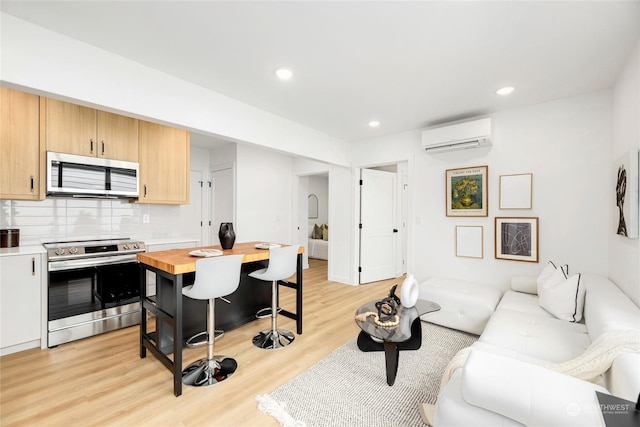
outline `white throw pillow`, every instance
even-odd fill
[[[558,280],[560,276],[556,272],[552,277],[545,282],[543,286],[538,288],[539,303],[541,307],[560,319],[572,322],[577,322],[581,320],[583,312],[585,296],[585,286],[581,284],[581,274],[575,274],[564,280]],[[560,268],[556,271],[564,276],[564,274]]]
[[[536,279],[538,294],[539,294],[541,287],[545,285],[549,285],[553,283],[557,283],[562,280],[566,279],[568,275],[568,265],[561,266],[558,270],[557,266],[550,260],[547,265],[538,276]]]
[[[552,261],[549,261],[545,268],[541,271],[536,280],[537,282],[538,288],[540,288],[544,282],[545,281],[552,275],[556,272],[557,267],[555,265]]]

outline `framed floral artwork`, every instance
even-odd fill
[[[495,217],[495,258],[508,260],[532,262],[538,262],[538,217]]]
[[[475,216],[479,217],[488,216],[488,166],[476,166],[472,167],[446,170],[446,216],[466,216],[470,217]]]

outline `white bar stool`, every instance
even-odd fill
[[[196,361],[189,365],[182,373],[182,380],[184,384],[194,386],[207,386],[219,383],[232,375],[237,370],[237,363],[235,359],[225,356],[214,356],[215,330],[215,298],[226,296],[234,292],[239,286],[242,261],[244,254],[204,258],[196,261],[196,267],[194,284],[183,288],[181,293],[188,297],[200,300],[208,300],[207,309],[207,357]]]
[[[259,348],[268,349],[277,349],[285,347],[292,343],[295,337],[292,331],[277,328],[278,299],[278,281],[286,279],[293,275],[296,271],[297,267],[297,258],[299,246],[288,246],[277,248],[270,248],[269,261],[268,267],[263,269],[258,270],[249,274],[249,276],[260,280],[271,281],[272,285],[271,324],[271,329],[263,331],[253,337],[253,344]]]

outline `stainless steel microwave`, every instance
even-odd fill
[[[137,198],[139,194],[139,163],[115,160],[53,152],[47,152],[47,176],[46,180],[48,196],[73,197],[122,198]]]

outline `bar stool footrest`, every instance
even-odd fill
[[[189,348],[196,348],[201,347],[207,345],[208,341],[208,331],[203,331],[187,339],[185,344]],[[215,330],[214,342],[218,340],[224,336],[224,330]]]
[[[268,318],[272,317],[272,308],[270,307],[265,307],[265,308],[258,310],[258,311],[255,316],[258,319]],[[278,307],[277,310],[277,314],[278,314],[282,311],[282,307]]]

